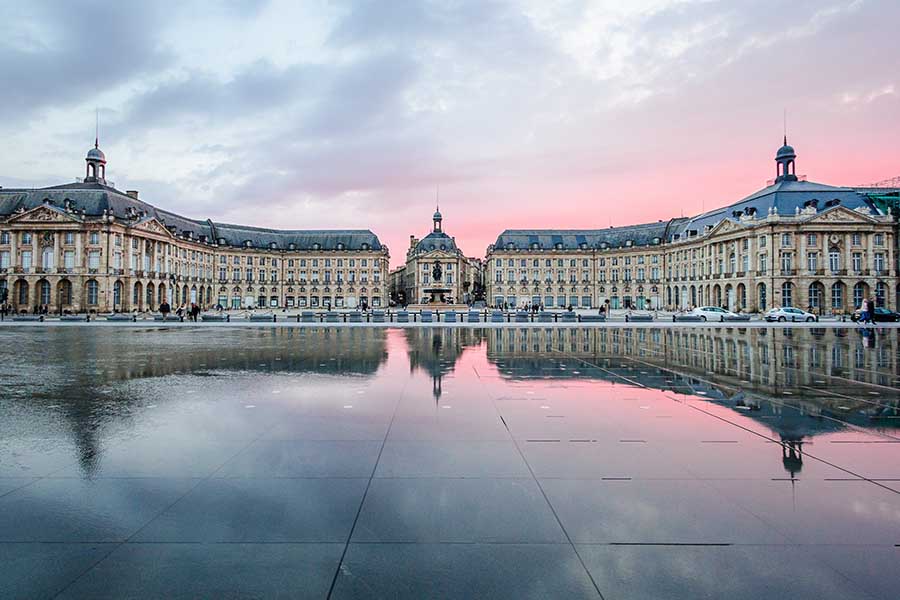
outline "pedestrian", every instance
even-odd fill
[[[159,310],[164,320],[168,319],[168,316],[171,311],[171,307],[165,299],[159,306]]]

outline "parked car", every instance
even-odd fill
[[[900,313],[881,307],[876,307],[874,313],[872,320],[876,322],[896,322],[900,321]],[[852,322],[857,322],[860,318],[862,310],[858,308],[851,316]]]
[[[765,316],[765,320],[770,322],[777,321],[781,322],[790,321],[811,322],[818,321],[818,317],[813,314],[794,307],[777,307],[769,310]]]
[[[703,321],[722,321],[727,317],[737,317],[737,314],[719,307],[713,306],[700,306],[687,313],[691,315],[700,316]]]

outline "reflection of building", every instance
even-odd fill
[[[795,175],[795,151],[785,143],[776,154],[777,176],[771,185],[731,205],[693,217],[635,226],[582,230],[505,230],[488,249],[485,279],[491,304],[496,304],[595,307],[608,300],[613,308],[630,305],[640,308],[684,308],[701,305],[726,306],[732,310],[761,311],[774,306],[795,306],[821,313],[843,313],[857,308],[865,297],[875,296],[880,305],[895,306],[899,295],[896,249],[896,226],[888,212],[889,202],[900,202],[900,189],[846,189],[805,181]]]
[[[432,380],[433,388],[432,392],[436,401],[440,398],[442,391],[442,383],[444,376],[451,373],[466,347],[479,344],[483,338],[483,331],[466,328],[424,328],[422,329],[406,329],[410,368],[410,372],[420,369],[428,373]]]
[[[442,222],[442,214],[437,209],[433,216],[433,230],[420,240],[411,235],[405,265],[391,273],[391,282],[398,300],[405,304],[428,303],[464,303],[470,300],[476,282],[480,281],[480,264],[471,262],[456,245],[455,239],[444,232]]]
[[[260,374],[318,374],[330,376],[371,377],[387,360],[386,330],[370,328],[335,329],[321,328],[285,329],[233,329],[169,331],[161,335],[145,330],[134,330],[133,335],[111,336],[69,328],[53,332],[54,342],[43,345],[40,353],[29,351],[19,355],[19,374],[42,373],[41,377],[27,376],[27,381],[11,382],[4,386],[4,401],[10,407],[20,405],[20,409],[6,410],[9,415],[27,415],[30,420],[36,410],[44,410],[45,403],[36,406],[34,398],[66,398],[65,402],[46,409],[51,412],[54,425],[61,420],[70,429],[84,473],[92,473],[100,456],[104,428],[111,424],[113,429],[136,417],[146,399],[132,389],[118,385],[125,382],[174,375],[189,375],[196,378],[214,378],[233,372],[257,381]],[[185,399],[175,394],[159,402],[177,402]],[[99,365],[103,368],[73,369],[71,365]],[[98,411],[98,402],[102,403],[104,409]],[[199,379],[208,383],[215,379]]]
[[[689,394],[702,389],[708,398],[724,405],[737,405],[738,399],[714,389],[703,381],[708,379],[761,396],[781,397],[788,390],[792,402],[803,407],[805,418],[793,423],[783,422],[785,440],[808,435],[806,427],[819,432],[826,426],[810,421],[809,415],[825,415],[841,406],[841,419],[869,428],[882,417],[900,416],[900,394],[883,394],[877,404],[818,392],[832,384],[846,385],[850,382],[862,382],[892,388],[900,373],[896,352],[900,330],[890,330],[891,335],[882,335],[874,348],[855,330],[822,328],[803,331],[755,328],[689,329],[591,329],[557,328],[487,329],[488,358],[505,375],[520,377],[529,372],[536,376],[585,378],[585,370],[576,376],[572,371],[548,373],[548,363],[572,357],[582,358],[604,369],[591,371],[592,376],[609,377],[621,374],[651,387],[668,389]],[[665,377],[655,376],[647,367],[673,371]]]
[[[189,219],[157,208],[140,200],[136,191],[121,192],[105,179],[106,158],[96,145],[88,152],[86,177],[82,182],[39,189],[0,189],[0,290],[8,289],[10,303],[19,310],[47,304],[51,311],[151,310],[165,300],[174,305],[195,302],[204,307],[218,304],[233,308],[249,306],[324,307],[354,307],[363,302],[375,308],[385,302],[389,251],[370,230],[274,230]]]
[[[753,329],[587,329],[488,329],[488,357],[502,376],[517,379],[601,379],[613,381],[635,381],[651,389],[667,390],[680,394],[699,395],[708,401],[734,410],[768,428],[782,446],[782,466],[793,479],[803,468],[803,446],[809,438],[845,429],[847,425],[870,429],[895,428],[900,417],[900,392],[880,395],[877,403],[830,393],[834,383],[845,387],[854,380],[892,388],[900,373],[896,352],[900,330],[891,330],[893,340],[881,335],[876,345],[853,329],[818,329],[805,331]],[[574,357],[586,361],[576,369],[563,367]]]

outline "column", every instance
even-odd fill
[[[39,239],[40,233],[36,232],[32,232],[32,272],[35,273],[38,267],[42,266],[42,258],[40,254]]]
[[[20,232],[13,230],[10,233],[10,275],[14,272],[19,263],[17,257],[17,239]],[[10,298],[12,298],[13,291],[12,289],[13,279],[11,275],[8,280],[9,284],[9,290]]]
[[[54,250],[53,261],[53,266],[57,271],[60,264],[60,236],[63,235],[62,232],[53,232],[53,246]]]
[[[83,231],[79,231],[75,233],[75,265],[76,273],[85,273],[82,269],[84,265],[82,261],[83,261],[83,253],[82,249],[83,245]]]

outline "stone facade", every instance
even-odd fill
[[[745,312],[763,311],[776,306],[795,306],[821,314],[842,314],[858,308],[863,298],[874,297],[879,305],[896,309],[900,292],[897,262],[897,222],[862,189],[839,188],[799,180],[794,174],[794,149],[784,144],[777,157],[778,177],[770,186],[730,206],[693,217],[635,226],[594,230],[506,230],[487,250],[486,271],[489,304],[495,305],[541,304],[550,309],[569,305],[595,308],[608,301],[610,308],[665,309],[676,310],[711,304]]]
[[[457,246],[454,238],[443,232],[441,212],[437,210],[433,216],[433,231],[420,240],[411,235],[405,264],[391,273],[392,288],[395,301],[404,304],[426,304],[430,302],[432,294],[429,290],[442,289],[443,300],[438,296],[434,297],[438,303],[467,303],[471,301],[476,285],[481,279],[481,262],[468,259]],[[440,265],[441,276],[440,281],[434,281],[435,265]]]
[[[17,311],[31,311],[38,306],[46,306],[50,312],[154,311],[164,299],[174,308],[194,301],[204,309],[220,304],[226,308],[262,307],[354,308],[364,303],[373,308],[387,305],[388,250],[370,230],[289,231],[264,229],[193,220],[157,209],[139,200],[137,192],[123,193],[106,184],[104,155],[95,147],[87,157],[88,175],[83,182],[35,190],[0,189],[0,292],[8,290],[8,303]]]

